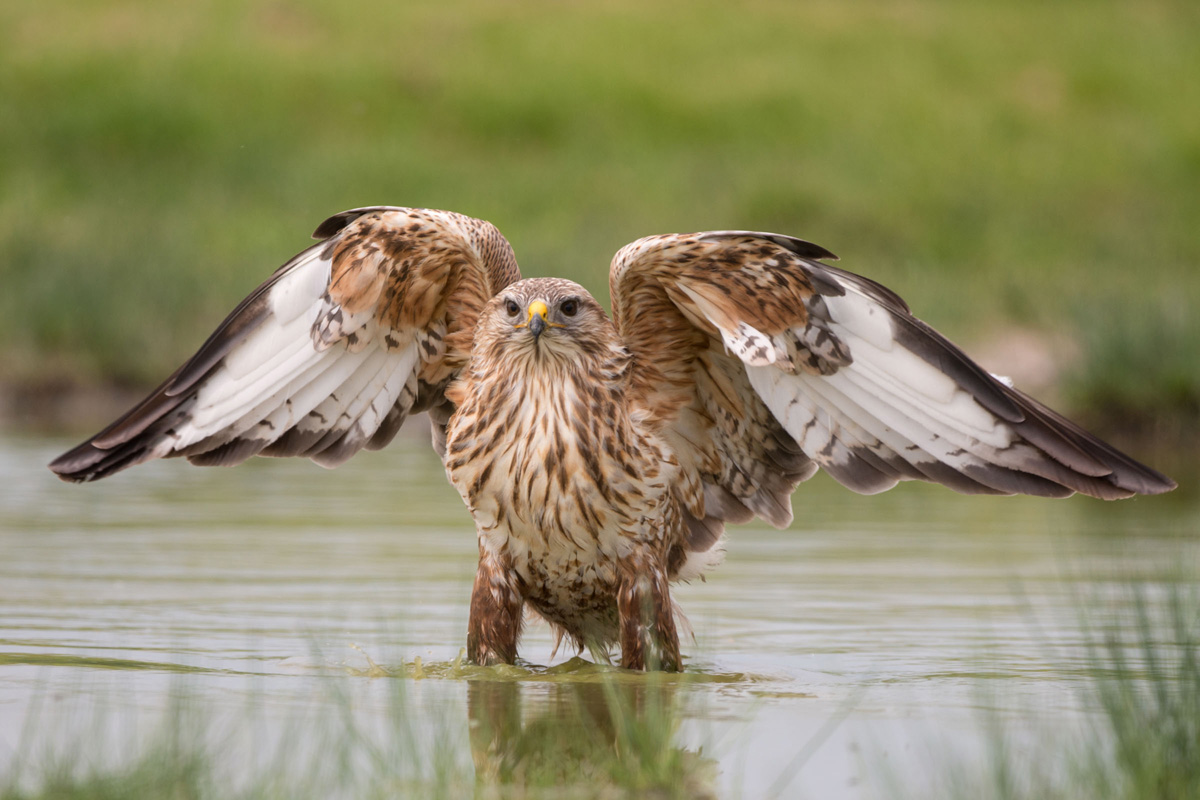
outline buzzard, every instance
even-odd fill
[[[660,235],[637,240],[617,252],[611,267],[612,318],[579,284],[559,279],[521,279],[512,248],[496,228],[484,221],[439,210],[371,206],[335,215],[316,228],[317,243],[288,261],[236,308],[194,355],[147,398],[100,433],[52,462],[49,468],[68,481],[93,481],[149,459],[182,456],[199,465],[232,465],[255,455],[308,457],[324,467],[336,467],[361,449],[385,447],[408,415],[429,413],[434,445],[476,524],[480,554],[468,622],[468,657],[480,665],[515,661],[525,608],[536,612],[575,645],[603,658],[618,644],[623,667],[677,670],[681,664],[671,582],[697,578],[723,558],[725,525],[760,517],[780,529],[792,522],[791,492],[820,468],[853,491],[871,495],[912,479],[937,482],[963,493],[1118,498],[1169,491],[1175,484],[985,371],[920,319],[890,289],[828,264],[837,257],[820,246],[784,235],[739,231]]]

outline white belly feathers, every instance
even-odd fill
[[[659,506],[666,496],[666,476],[657,468],[653,480],[647,481],[639,459],[621,461],[611,454],[618,445],[628,451],[631,442],[605,442],[603,431],[612,431],[614,420],[594,425],[572,382],[531,381],[510,387],[502,402],[489,404],[486,420],[469,418],[483,415],[469,403],[462,409],[467,418],[452,422],[447,470],[475,519],[482,546],[492,554],[506,557],[529,587],[589,593],[587,587],[616,585],[616,560],[629,555],[635,543],[661,537]],[[528,402],[528,392],[540,392],[539,402]],[[454,448],[470,456],[456,462]],[[634,429],[616,423],[632,438]]]

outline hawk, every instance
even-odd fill
[[[373,206],[336,214],[316,228],[316,243],[287,262],[235,309],[193,356],[148,397],[102,432],[50,463],[66,481],[93,481],[149,459],[182,456],[199,465],[232,465],[254,456],[302,456],[332,468],[362,449],[383,448],[411,414],[429,413],[435,447],[478,528],[479,562],[469,609],[468,655],[476,664],[514,663],[525,610],[536,612],[562,637],[604,659],[618,644],[624,668],[678,670],[682,664],[670,583],[698,578],[724,556],[724,525],[760,518],[781,529],[793,521],[790,493],[820,468],[852,491],[871,495],[912,479],[936,482],[965,493],[1064,497],[1076,492],[1106,499],[1167,492],[1175,482],[1127,456],[983,369],[911,312],[901,297],[873,281],[833,266],[834,255],[816,244],[779,234],[731,231],[649,236],[617,252],[610,271],[612,317],[578,284],[562,279],[522,279],[509,242],[488,222],[445,211]]]

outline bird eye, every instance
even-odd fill
[[[573,299],[569,299],[560,304],[560,309],[563,314],[568,317],[575,316],[578,310],[578,302]]]
[[[518,315],[520,307],[514,300],[510,299],[505,302],[505,309],[510,317]]]

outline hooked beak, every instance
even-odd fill
[[[530,331],[534,335],[535,339],[539,338],[542,333],[548,325],[547,317],[548,313],[548,309],[545,303],[539,300],[532,301],[528,308],[528,315],[527,325]]]

